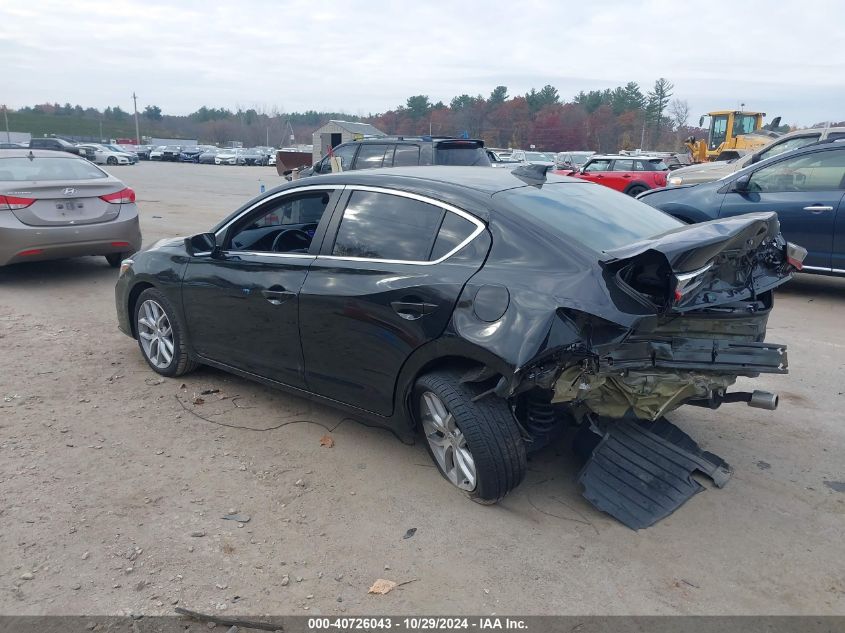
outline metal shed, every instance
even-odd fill
[[[342,143],[358,139],[370,137],[383,137],[387,135],[372,125],[367,123],[331,120],[313,133],[313,145],[312,156],[315,163],[331,149]]]

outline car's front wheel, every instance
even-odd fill
[[[525,475],[527,465],[525,445],[508,403],[492,394],[474,401],[478,394],[471,384],[462,383],[459,372],[443,371],[426,374],[416,382],[413,397],[416,417],[426,439],[427,448],[442,476],[477,503],[488,504],[497,502],[520,483]]]
[[[134,318],[139,346],[145,359],[153,370],[162,375],[170,377],[179,376],[196,369],[197,363],[189,358],[182,328],[175,308],[161,291],[150,287],[141,293],[136,302]]]
[[[107,160],[107,164],[110,165],[116,165],[117,163],[117,159],[114,157],[108,157]]]

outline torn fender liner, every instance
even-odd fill
[[[584,495],[593,505],[635,530],[651,526],[674,511],[703,488],[691,475],[697,470],[709,476],[718,488],[724,486],[730,477],[731,469],[722,459],[701,449],[694,440],[664,418],[651,422],[622,420],[610,422],[604,436],[579,474],[578,480],[584,487]]]

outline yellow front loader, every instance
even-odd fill
[[[710,118],[708,138],[696,140],[692,135],[684,143],[690,151],[693,161],[697,163],[728,158],[735,158],[746,153],[755,151],[770,143],[778,134],[772,130],[780,124],[780,117],[776,117],[767,127],[771,129],[764,129],[763,120],[765,113],[759,112],[731,111],[713,111],[700,118],[699,126],[704,127],[705,116]]]

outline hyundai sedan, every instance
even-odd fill
[[[68,153],[45,150],[3,150],[0,154],[0,266],[19,262],[55,259],[74,256],[103,255],[111,266],[117,267],[125,256],[138,250],[142,244],[134,191],[123,183],[84,158]]]
[[[420,432],[438,470],[450,483],[477,502],[492,504],[520,483],[526,472],[526,453],[541,447],[567,423],[604,435],[626,419],[653,422],[685,403],[711,406],[740,401],[770,409],[777,403],[772,394],[727,392],[738,376],[786,372],[785,346],[762,342],[773,302],[772,289],[788,280],[803,253],[781,240],[775,215],[767,212],[692,227],[618,192],[576,179],[547,175],[545,167],[525,165],[512,171],[458,167],[419,167],[353,171],[293,181],[250,201],[203,234],[164,240],[124,262],[115,290],[119,329],[137,340],[143,358],[156,373],[173,378],[204,364],[339,407],[409,437]]]

